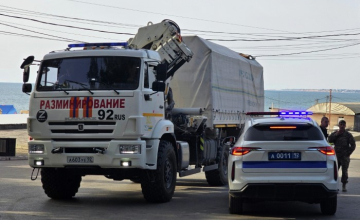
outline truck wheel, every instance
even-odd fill
[[[161,139],[159,146],[157,164],[157,169],[154,171],[149,171],[143,175],[141,182],[142,192],[146,201],[151,202],[156,202],[161,203],[170,201],[174,193],[176,182],[177,173],[176,162],[176,158],[173,145],[169,142]]]
[[[229,194],[229,213],[232,214],[242,214],[243,212],[243,206],[242,199],[239,197],[235,197]]]
[[[41,170],[41,179],[43,186],[43,188],[47,196],[53,199],[69,199],[73,197],[78,191],[79,186],[80,188],[80,183],[82,179],[80,175],[74,175],[70,174],[63,169],[43,168]]]
[[[330,198],[320,203],[320,206],[322,214],[327,215],[334,215],[336,213],[337,207],[337,196]]]
[[[140,177],[136,177],[129,180],[132,181],[134,183],[141,183],[141,178]]]
[[[208,184],[212,186],[223,186],[228,184],[228,176],[227,178],[228,172],[228,165],[229,149],[229,145],[224,145],[220,151],[219,149],[219,154],[218,156],[219,160],[218,169],[214,170],[206,171],[205,173]]]

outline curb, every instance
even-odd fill
[[[0,124],[0,130],[4,130],[17,129],[27,129],[27,124]]]
[[[0,161],[4,161],[19,160],[26,160],[29,158],[26,156],[19,156],[11,157],[1,156],[0,159]]]

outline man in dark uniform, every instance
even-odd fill
[[[332,133],[329,137],[329,142],[334,143],[335,147],[335,150],[338,162],[338,168],[339,170],[341,166],[342,168],[342,173],[341,182],[343,183],[342,187],[342,191],[345,192],[347,191],[346,186],[348,182],[348,169],[350,161],[350,155],[352,154],[356,147],[355,141],[352,135],[352,134],[345,130],[346,124],[345,120],[341,120],[340,122],[339,120],[339,130]]]
[[[329,120],[325,115],[323,118],[322,116],[320,127],[327,141],[328,137],[328,135],[326,127],[327,128],[329,124]]]

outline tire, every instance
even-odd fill
[[[332,198],[330,198],[320,203],[320,206],[322,214],[327,215],[334,215],[336,213],[337,207],[337,196],[336,196]]]
[[[224,186],[228,184],[228,165],[229,149],[229,145],[223,145],[223,146],[218,152],[218,158],[219,163],[218,165],[218,169],[214,170],[206,171],[205,173],[208,184],[212,186]]]
[[[147,202],[153,202],[162,203],[170,201],[174,193],[175,189],[177,173],[176,162],[176,158],[174,149],[173,145],[169,142],[161,139],[158,150],[157,169],[154,171],[147,171],[143,176],[141,180],[142,193],[144,197]]]
[[[41,170],[41,179],[45,193],[49,197],[53,199],[71,199],[77,193],[80,186],[80,183],[82,179],[80,175],[74,175],[70,174],[63,169],[43,168]]]
[[[232,196],[229,194],[229,213],[232,214],[242,214],[243,212],[243,206],[242,199],[240,197],[236,197]]]

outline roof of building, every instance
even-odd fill
[[[347,103],[343,102],[345,103],[331,103],[331,114],[335,114],[350,115],[360,114],[360,102],[353,102]],[[329,113],[330,107],[330,103],[328,102],[326,103],[319,103],[314,105],[308,109],[307,110],[307,111],[311,111],[314,113]]]

